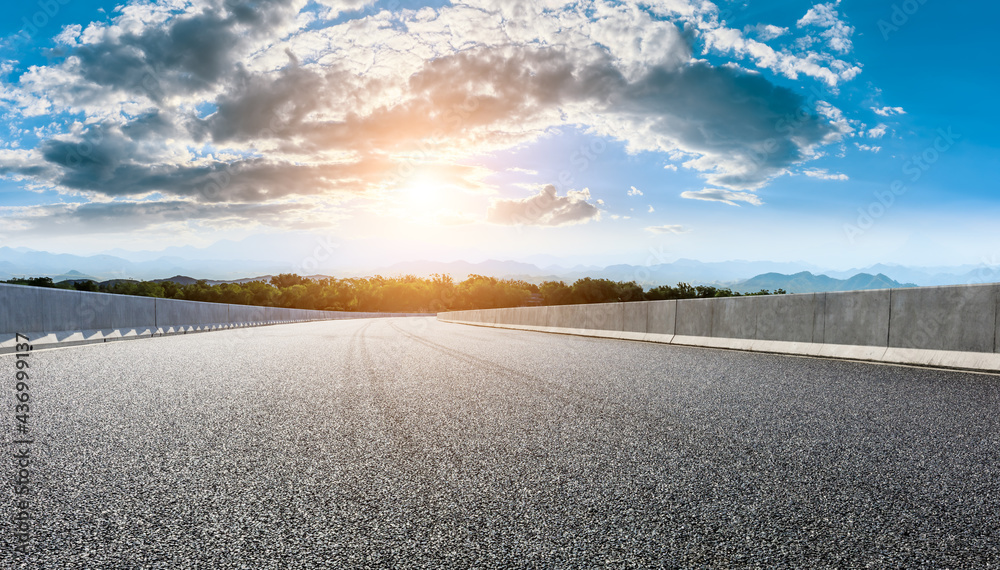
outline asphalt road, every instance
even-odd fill
[[[418,568],[847,567],[968,568],[1000,565],[1000,376],[985,375],[489,329],[411,318],[295,324],[39,351],[31,355],[31,556],[13,554],[13,534],[4,531],[0,566],[55,568]],[[5,450],[2,519],[12,529],[14,459]],[[4,412],[13,417],[13,380],[2,386]],[[4,378],[14,374],[14,356],[0,356]]]

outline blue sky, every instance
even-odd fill
[[[309,255],[297,248],[305,234],[341,247],[319,270],[409,260],[558,259],[570,264],[650,263],[676,259],[805,261],[822,267],[849,268],[881,262],[914,265],[1000,264],[1000,200],[993,180],[998,169],[995,47],[989,38],[1000,11],[993,3],[897,2],[706,2],[693,0],[545,2],[494,0],[428,4],[390,1],[256,2],[201,0],[118,3],[52,0],[9,7],[2,29],[0,102],[6,122],[0,137],[0,244],[87,255],[111,249],[156,250],[172,245],[208,246],[221,240],[288,243],[290,257]]]

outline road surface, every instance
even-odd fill
[[[1000,564],[1000,380],[997,376],[482,328],[411,318],[293,324],[37,351],[31,358],[31,548],[28,558],[13,553],[14,539],[5,531],[2,568],[369,568],[900,567],[980,567]],[[15,386],[9,380],[2,401],[12,427]],[[10,483],[4,486],[4,523],[16,512]],[[0,367],[12,379],[16,357],[4,355]],[[7,451],[5,481],[16,473]]]

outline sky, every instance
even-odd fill
[[[1000,79],[992,36],[1000,7],[993,2],[946,3],[941,0],[713,2],[697,0],[655,0],[646,2],[481,0],[425,3],[409,0],[225,1],[205,0],[130,1],[41,0],[10,5],[0,31],[0,245],[82,255],[237,242],[246,258],[284,251],[318,271],[414,260],[540,259],[593,265],[660,263],[678,259],[800,261],[837,269],[881,263],[912,265],[1000,264],[1000,215],[997,90]]]

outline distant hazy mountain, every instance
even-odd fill
[[[394,276],[410,274],[426,277],[436,273],[450,275],[457,280],[464,280],[471,274],[518,279],[536,283],[561,280],[570,283],[583,277],[604,278],[619,281],[635,281],[647,288],[659,285],[675,285],[680,282],[734,287],[769,274],[792,276],[804,274],[813,275],[813,281],[800,279],[799,283],[813,290],[838,290],[832,282],[824,284],[823,279],[840,280],[861,284],[856,288],[894,287],[904,283],[922,286],[1000,282],[1000,268],[970,265],[950,267],[908,267],[882,264],[856,270],[835,271],[799,262],[742,261],[707,262],[685,259],[652,265],[614,265],[603,267],[581,266],[565,267],[552,263],[556,259],[544,256],[534,256],[534,260],[544,265],[510,260],[489,260],[478,263],[465,262],[411,261],[385,267],[335,271],[324,268],[319,270],[337,277]],[[194,280],[205,279],[211,283],[270,279],[271,275],[302,271],[295,269],[298,258],[280,262],[239,259],[247,250],[264,255],[276,255],[265,250],[266,243],[245,242],[220,242],[210,250],[176,246],[160,252],[130,252],[115,249],[114,255],[76,256],[0,246],[0,280],[15,277],[51,277],[56,280],[92,278],[96,281],[119,279],[155,280],[171,275]],[[748,287],[754,290],[782,288],[791,291],[795,286],[775,282],[766,286],[753,283]],[[876,284],[868,287],[866,279]]]
[[[505,261],[490,260],[480,263],[473,263],[462,261],[447,262],[419,261],[399,263],[377,270],[372,273],[387,276],[394,276],[411,274],[422,277],[427,277],[433,274],[447,274],[459,280],[464,280],[468,275],[475,274],[490,276],[501,277],[518,274],[533,276],[543,275],[550,272],[532,264],[512,261]]]
[[[643,286],[672,285],[682,282],[693,284],[731,284],[755,275],[767,272],[793,272],[818,268],[802,263],[755,262],[741,261],[719,262],[701,262],[694,260],[682,259],[674,262],[647,266],[627,265],[614,265],[603,268],[585,267],[563,268],[556,266],[541,267],[523,262],[489,260],[482,263],[417,261],[397,264],[373,271],[373,274],[392,276],[411,274],[422,277],[426,277],[436,273],[450,275],[457,280],[463,280],[473,273],[501,278],[520,279],[535,283],[563,280],[569,283],[584,277],[611,279],[617,281],[635,281]]]
[[[0,247],[0,270],[8,274],[18,276],[44,276],[55,277],[65,275],[72,271],[101,276],[112,276],[127,270],[129,266],[125,260],[107,255],[100,255],[85,257],[67,254],[56,254],[19,248]]]
[[[128,279],[151,280],[167,275],[182,274],[203,275],[217,279],[234,279],[264,272],[287,272],[291,270],[280,264],[236,259],[187,259],[179,257],[160,257],[153,260],[136,262],[112,255],[81,256],[29,250],[22,248],[0,247],[0,278],[7,279],[15,276],[52,277],[56,281],[67,279],[76,279],[76,273],[83,274],[85,278],[92,276],[95,280]]]
[[[704,284],[717,284],[722,285],[731,284],[755,275],[770,272],[783,272],[788,273],[820,269],[803,263],[784,263],[760,261],[752,262],[747,261],[703,262],[687,259],[681,259],[674,262],[648,266],[616,265],[607,267],[597,275],[589,275],[593,277],[601,277],[619,281],[635,281],[643,286],[670,285],[685,282],[693,285]],[[572,276],[574,279],[589,276],[581,274]]]
[[[769,273],[756,276],[731,287],[735,291],[743,293],[760,291],[762,289],[773,291],[781,288],[790,293],[830,292],[910,287],[916,287],[913,283],[902,284],[882,274],[873,275],[862,272],[847,279],[838,279],[823,275],[815,275],[809,272],[800,272],[790,275],[775,273]]]
[[[196,283],[199,279],[191,277],[180,275],[176,275],[168,278],[158,279],[151,280],[157,283],[167,282],[171,282],[175,283],[179,285],[190,285]]]
[[[833,271],[800,262],[743,261],[707,262],[685,259],[672,262],[646,266],[621,264],[602,268],[576,267],[567,269],[556,266],[541,268],[535,265],[511,261],[490,260],[483,263],[418,261],[398,264],[370,272],[387,276],[410,274],[425,277],[435,273],[449,274],[458,281],[473,273],[503,278],[519,279],[534,283],[557,280],[569,283],[584,277],[603,278],[619,281],[634,281],[646,287],[684,282],[694,285],[706,284],[735,287],[767,275],[778,275],[766,289],[783,288],[790,291],[787,278],[801,276],[792,288],[805,287],[810,291],[827,291],[1000,282],[1000,268],[966,265],[951,267],[912,268],[882,264],[859,270]],[[771,281],[763,279],[750,284],[754,291],[761,289],[754,283],[766,283]]]
[[[243,284],[255,281],[259,281],[269,283],[273,275],[264,275],[254,277],[225,280],[205,280],[207,285],[216,285],[226,283],[236,283]],[[158,283],[170,281],[182,285],[189,285],[195,283],[201,279],[180,275],[173,276],[175,277],[151,280]],[[302,276],[315,281],[330,278],[332,276],[315,274],[315,275]]]
[[[911,282],[921,286],[926,286],[970,284],[1000,282],[1000,267],[991,267],[984,264],[978,265],[968,264],[950,267],[911,267],[889,264],[877,264],[872,266],[842,271],[822,271],[827,275],[836,278],[846,278],[859,273],[881,274],[900,282]]]
[[[62,275],[52,276],[52,280],[57,283],[68,281],[72,281],[73,282],[90,280],[91,281],[99,281],[98,279],[75,270],[72,270]]]

